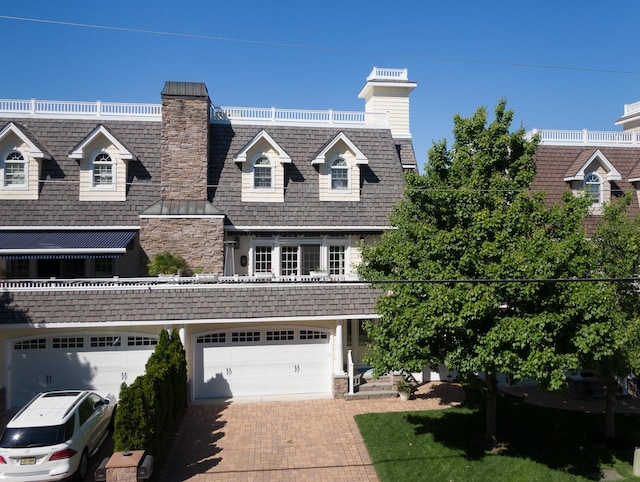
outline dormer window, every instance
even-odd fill
[[[360,167],[369,163],[368,159],[352,141],[345,134],[341,132],[326,143],[324,147],[312,157],[312,165],[318,166],[318,191],[320,201],[359,201],[361,181]]]
[[[253,185],[256,189],[272,188],[272,173],[273,169],[272,164],[269,158],[263,156],[255,160],[253,168],[253,176],[254,180]]]
[[[52,158],[46,147],[24,126],[11,122],[0,129],[0,199],[4,200],[8,199],[37,200],[39,196],[39,184],[42,162]]]
[[[592,200],[592,204],[602,204],[602,181],[600,177],[595,173],[589,173],[586,177],[585,175],[584,186],[585,190]]]
[[[92,176],[94,188],[112,188],[114,184],[114,170],[113,168],[114,164],[110,155],[106,153],[99,153],[93,157],[93,174]]]
[[[18,151],[11,151],[5,156],[3,164],[4,164],[4,186],[10,188],[27,188],[27,163],[23,154]]]
[[[348,164],[346,160],[342,158],[337,158],[331,165],[331,189],[349,189],[349,173]]]
[[[234,155],[234,161],[239,164],[242,181],[241,201],[246,202],[284,202],[285,194],[285,166],[292,163],[290,156],[265,130],[261,130],[256,136]]]
[[[135,154],[128,149],[109,129],[102,125],[98,126],[69,152],[69,158],[78,160],[80,171],[80,179],[79,201],[126,201],[127,186],[126,186],[128,162],[136,158]]]

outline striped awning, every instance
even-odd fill
[[[44,231],[37,230],[33,231],[12,231],[0,232],[0,259],[48,259],[111,258],[120,257],[126,253],[127,246],[135,236],[138,231],[132,230],[86,231],[74,230]]]

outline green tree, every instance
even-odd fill
[[[577,367],[576,349],[571,340],[582,305],[572,310],[562,310],[566,306],[574,304],[577,291],[571,284],[544,282],[494,282],[498,280],[549,280],[583,275],[588,272],[588,250],[582,223],[587,213],[587,200],[569,195],[555,208],[546,207],[543,194],[529,191],[535,175],[534,155],[538,139],[527,140],[523,128],[510,132],[513,113],[502,100],[495,108],[495,119],[489,124],[486,109],[480,108],[470,118],[454,117],[454,144],[449,150],[445,140],[433,144],[424,175],[409,174],[403,200],[395,207],[390,219],[394,229],[386,233],[376,244],[363,247],[360,275],[385,291],[376,303],[381,318],[365,325],[371,342],[368,361],[379,374],[392,370],[419,371],[428,363],[435,366],[442,363],[466,376],[481,373],[486,401],[485,442],[494,443],[496,436],[497,374],[504,374],[513,382],[531,377],[547,388],[560,388],[565,380],[565,370]]]
[[[583,302],[592,314],[577,333],[576,342],[582,361],[582,366],[597,369],[599,376],[605,381],[606,393],[605,423],[604,432],[606,438],[615,439],[615,415],[616,393],[619,387],[619,380],[624,379],[631,373],[637,373],[640,366],[640,310],[637,284],[628,280],[637,276],[640,263],[640,217],[629,217],[626,209],[632,198],[628,195],[619,200],[605,203],[603,215],[597,226],[592,242],[594,266],[593,276],[612,279],[592,287],[585,287]]]

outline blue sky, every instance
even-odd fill
[[[0,0],[0,30],[3,41],[4,70],[0,80],[0,98],[160,103],[160,92],[166,80],[205,82],[214,105],[363,111],[364,103],[357,95],[372,67],[408,68],[409,78],[419,84],[411,96],[411,126],[418,162],[422,170],[432,140],[451,139],[452,117],[457,113],[468,117],[481,105],[492,109],[501,97],[516,111],[514,127],[564,129],[620,130],[613,122],[623,114],[623,105],[640,100],[640,59],[633,33],[640,17],[637,1],[488,1],[326,0],[319,2],[296,1],[140,0],[93,2],[73,0]],[[54,23],[19,20],[6,17],[46,20]],[[92,28],[78,24],[120,28]]]

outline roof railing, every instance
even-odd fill
[[[537,134],[540,138],[540,145],[566,146],[573,145],[590,145],[624,147],[640,147],[640,132],[602,131],[576,130],[558,130],[534,129],[526,134],[529,139]]]
[[[269,123],[280,125],[357,127],[371,128],[389,128],[389,121],[387,112],[370,112],[319,110],[305,110],[270,108],[244,107],[211,106],[211,123],[226,123],[231,122],[241,124]],[[118,103],[96,101],[92,102],[58,101],[40,100],[34,99],[24,100],[0,99],[0,116],[15,117],[93,119],[160,121],[162,117],[162,104]]]
[[[23,116],[87,118],[95,117],[104,118],[141,118],[145,120],[161,118],[161,104],[122,103],[102,102],[101,101],[91,102],[63,101],[39,100],[35,99],[23,100],[0,99],[0,115]]]
[[[326,110],[301,110],[270,108],[213,106],[211,113],[211,121],[215,123],[231,122],[241,124],[270,123],[281,125],[335,126],[350,126],[374,128],[385,128],[389,127],[388,116],[387,112],[357,112]]]

